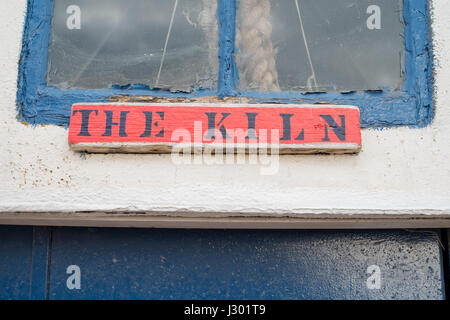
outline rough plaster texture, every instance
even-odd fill
[[[436,115],[431,126],[421,129],[404,127],[380,130],[366,129],[362,131],[363,151],[358,155],[311,155],[281,156],[278,171],[276,175],[261,175],[259,165],[199,165],[177,166],[171,160],[170,155],[100,154],[85,155],[71,151],[68,146],[66,129],[55,126],[32,127],[16,121],[16,97],[18,68],[26,0],[8,0],[2,2],[0,13],[0,138],[0,212],[138,211],[150,213],[193,216],[230,215],[238,216],[247,213],[266,215],[286,214],[296,216],[308,214],[417,214],[450,216],[450,111],[448,107],[450,76],[450,2],[443,0],[432,0],[432,25],[435,62],[435,101]]]

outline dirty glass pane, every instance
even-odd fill
[[[383,88],[401,89],[404,79],[404,40],[403,35],[404,25],[402,15],[402,0],[238,0],[236,40],[236,60],[239,68],[240,86],[242,90],[269,91],[334,91],[375,90]]]
[[[216,0],[54,0],[54,11],[49,49],[47,82],[51,85],[64,89],[82,88],[86,89],[109,88],[114,85],[144,84],[154,88],[189,91],[195,88],[215,88],[217,81],[218,56],[217,5]]]

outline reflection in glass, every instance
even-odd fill
[[[82,88],[87,89],[109,88],[114,85],[145,84],[152,88],[189,91],[193,88],[215,88],[217,82],[218,56],[218,37],[216,13],[218,3],[214,0],[68,0],[55,0],[49,51],[47,80],[49,84],[64,89]]]
[[[251,91],[336,91],[375,90],[383,88],[401,89],[404,79],[404,42],[403,35],[404,25],[402,17],[402,0],[238,0],[236,40],[236,59],[239,71],[240,89]]]

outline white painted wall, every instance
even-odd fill
[[[435,60],[435,96],[436,116],[431,126],[421,129],[398,128],[383,130],[362,130],[363,150],[358,156],[340,155],[331,156],[321,155],[281,156],[279,174],[266,176],[260,175],[260,167],[253,165],[177,166],[172,163],[170,155],[135,155],[131,154],[89,155],[83,156],[68,149],[67,130],[54,126],[31,127],[17,122],[15,100],[19,58],[26,5],[26,0],[7,0],[2,2],[0,13],[0,210],[0,219],[11,216],[11,212],[142,211],[152,215],[199,216],[203,217],[253,214],[260,215],[290,215],[298,217],[322,214],[333,215],[347,214],[385,216],[419,214],[450,217],[450,18],[450,2],[446,0],[433,0],[432,23]]]

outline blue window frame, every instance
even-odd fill
[[[431,77],[432,71],[432,57],[429,27],[428,4],[427,0],[404,0],[403,15],[405,26],[404,36],[405,40],[405,68],[406,76],[403,89],[398,91],[384,90],[371,90],[345,93],[333,92],[318,93],[296,92],[247,92],[238,90],[239,79],[234,58],[235,45],[236,7],[236,0],[218,0],[219,48],[219,77],[217,90],[200,89],[190,93],[159,90],[152,90],[142,85],[114,86],[108,89],[64,90],[46,84],[48,49],[53,8],[53,0],[27,0],[27,13],[24,29],[23,44],[19,67],[18,90],[17,95],[18,119],[33,124],[53,124],[67,127],[70,119],[70,111],[72,104],[79,102],[106,102],[119,96],[142,97],[191,98],[214,96],[219,98],[232,97],[248,97],[251,103],[328,103],[357,105],[361,110],[361,127],[385,127],[402,125],[422,127],[428,125],[433,117]]]

